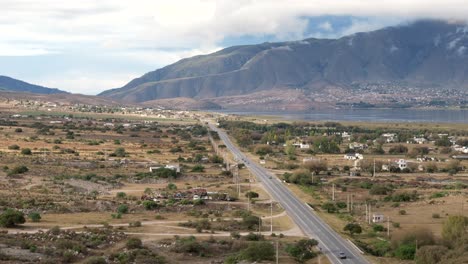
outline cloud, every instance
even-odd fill
[[[60,54],[65,58],[70,58],[70,65],[76,64],[76,70],[87,77],[71,75],[67,86],[68,77],[56,82],[59,87],[73,87],[84,91],[81,87],[94,87],[88,91],[95,91],[98,85],[115,85],[125,82],[127,77],[137,73],[133,65],[138,62],[141,68],[152,70],[176,61],[182,57],[209,52],[219,49],[226,38],[234,39],[249,36],[259,39],[265,36],[274,36],[274,40],[296,40],[311,36],[320,37],[337,37],[361,31],[373,30],[387,25],[420,18],[431,18],[457,20],[465,20],[468,13],[468,2],[464,0],[345,0],[290,0],[287,4],[282,0],[137,0],[88,0],[74,1],[52,0],[1,0],[2,12],[0,19],[0,56],[32,56],[52,54]],[[307,32],[309,23],[308,18],[318,16],[348,16],[366,19],[355,19],[345,28],[336,27],[332,21],[325,20],[316,25],[321,32]],[[84,61],[79,64],[74,62],[75,53],[109,58],[99,64],[102,69],[90,73]],[[121,60],[122,74],[112,75],[104,69],[113,65],[114,61],[113,57],[130,60],[130,66],[126,66]],[[64,76],[68,73],[59,67],[44,76]],[[8,72],[8,65],[0,63],[0,73]],[[48,83],[53,83],[48,77],[43,79]],[[100,90],[110,88],[103,86]]]

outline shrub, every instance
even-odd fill
[[[26,155],[32,155],[32,153],[31,149],[27,148],[25,148],[21,150],[21,154]]]
[[[141,248],[143,244],[141,239],[137,238],[130,238],[126,243],[126,247],[129,249],[134,249]]]
[[[36,212],[33,212],[29,213],[28,217],[30,218],[32,222],[40,222],[41,218],[41,217],[40,213]]]
[[[393,222],[392,225],[393,227],[398,228],[400,227],[400,223],[398,222]]]
[[[199,164],[195,165],[191,170],[191,172],[204,172],[205,170],[204,166],[203,166]]]
[[[440,218],[440,214],[436,213],[433,213],[432,215],[432,219],[433,218],[437,219]]]
[[[8,149],[11,150],[19,150],[20,148],[20,146],[19,146],[15,144],[13,145],[8,146]]]
[[[116,195],[117,198],[122,199],[126,198],[126,193],[124,192],[117,192]]]
[[[385,229],[384,226],[376,224],[374,225],[373,226],[373,231],[377,232],[381,232],[386,230]]]
[[[406,215],[407,214],[406,210],[400,210],[399,213],[401,215]]]
[[[117,207],[117,212],[121,214],[125,214],[128,213],[128,205],[124,204],[122,204]]]
[[[25,223],[26,219],[25,221],[24,215],[22,212],[12,209],[7,209],[1,214],[0,215],[0,226],[3,227],[8,228],[15,227],[16,225]]]
[[[291,256],[298,262],[302,263],[308,260],[313,258],[317,255],[312,249],[313,247],[318,245],[318,241],[317,241],[313,239],[303,239],[293,244],[290,244],[286,246],[285,251]]]
[[[12,169],[12,170],[8,172],[8,175],[12,175],[21,174],[28,172],[29,170],[26,166],[22,165],[21,166],[17,166]]]
[[[136,222],[131,222],[129,223],[129,227],[141,227],[142,225],[140,221],[134,221]]]
[[[342,229],[345,231],[347,231],[351,234],[349,235],[354,235],[355,233],[359,234],[362,233],[362,228],[359,224],[353,223],[349,223]]]
[[[251,191],[250,191],[246,193],[245,196],[246,197],[251,199],[254,198],[258,198],[259,196],[259,194],[255,192]]]
[[[105,264],[107,263],[105,259],[102,257],[95,256],[91,257],[84,263],[89,264]]]
[[[273,260],[273,259],[275,255],[275,250],[271,242],[261,241],[262,242],[250,243],[249,243],[248,247],[240,252],[238,256],[239,261],[240,260],[245,260],[257,262],[258,261],[269,260]]]

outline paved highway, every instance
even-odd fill
[[[209,123],[210,128],[214,131],[217,131],[221,139],[229,150],[233,153],[237,160],[242,161],[264,186],[273,198],[281,204],[288,214],[307,236],[315,239],[319,241],[319,245],[332,263],[369,263],[358,251],[352,244],[340,236],[336,232],[317,216],[309,206],[302,202],[275,176],[266,169],[255,162],[252,161],[235,146],[232,143],[226,133]],[[341,252],[345,252],[347,259],[340,259],[337,255]]]

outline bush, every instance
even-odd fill
[[[384,226],[376,224],[374,225],[373,226],[373,231],[377,232],[381,232],[386,230],[385,229]]]
[[[121,214],[127,214],[128,212],[128,205],[124,204],[122,204],[117,207],[117,212]]]
[[[393,227],[398,228],[400,227],[400,223],[398,222],[393,222],[392,225]]]
[[[41,218],[41,217],[40,213],[36,212],[33,212],[29,213],[28,217],[30,218],[32,222],[40,222]]]
[[[118,199],[122,199],[126,198],[126,193],[124,192],[118,192],[117,191],[116,196]]]
[[[15,131],[17,133],[22,133],[23,132],[22,128],[16,128]]]
[[[440,218],[440,214],[436,213],[433,213],[432,216],[432,218],[436,219]]]
[[[0,215],[0,226],[3,227],[8,228],[15,227],[16,225],[25,223],[26,219],[25,221],[24,215],[22,212],[12,209],[7,209],[1,214]]]
[[[249,243],[248,247],[240,252],[238,256],[239,261],[240,260],[257,261],[269,260],[273,260],[273,259],[275,255],[275,250],[271,242],[261,241],[262,242]]]
[[[298,262],[302,263],[310,259],[314,258],[317,254],[312,250],[314,246],[318,246],[318,241],[317,241],[313,239],[304,239],[300,240],[294,244],[290,244],[286,246],[285,251],[291,256]]]
[[[204,172],[205,170],[204,166],[203,166],[199,164],[195,165],[191,170],[191,172]]]
[[[407,214],[406,210],[400,210],[399,213],[401,215],[406,215]]]
[[[369,191],[369,194],[374,195],[386,195],[392,190],[386,186],[382,185],[373,185]]]
[[[107,263],[105,259],[102,257],[92,256],[94,257],[91,257],[84,263],[89,264],[105,264]]]
[[[8,146],[8,149],[11,150],[19,150],[20,148],[20,146],[19,146],[15,144],[13,145]]]
[[[31,149],[27,148],[25,148],[21,150],[21,154],[26,155],[32,155],[32,153]]]
[[[21,174],[28,172],[29,170],[26,166],[22,165],[21,166],[17,166],[12,169],[12,170],[8,172],[8,175],[12,175]]]
[[[251,199],[254,198],[258,198],[259,196],[259,194],[255,192],[251,191],[250,191],[246,193],[245,196],[246,197]]]
[[[129,249],[136,249],[141,248],[143,244],[141,239],[137,238],[130,238],[126,243],[126,247]]]
[[[351,234],[349,235],[354,235],[355,233],[359,234],[362,233],[362,228],[359,224],[353,223],[349,223],[342,229],[345,231],[347,231]]]

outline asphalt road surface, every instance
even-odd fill
[[[332,263],[369,263],[355,247],[348,241],[340,236],[319,217],[309,206],[302,202],[275,176],[266,169],[250,159],[237,148],[230,140],[226,133],[209,123],[210,128],[214,131],[217,131],[222,141],[240,163],[244,163],[247,167],[259,180],[274,199],[279,202],[293,220],[306,235],[319,241],[319,246],[324,254],[329,258]],[[340,259],[338,255],[341,251],[346,255],[347,259]]]

